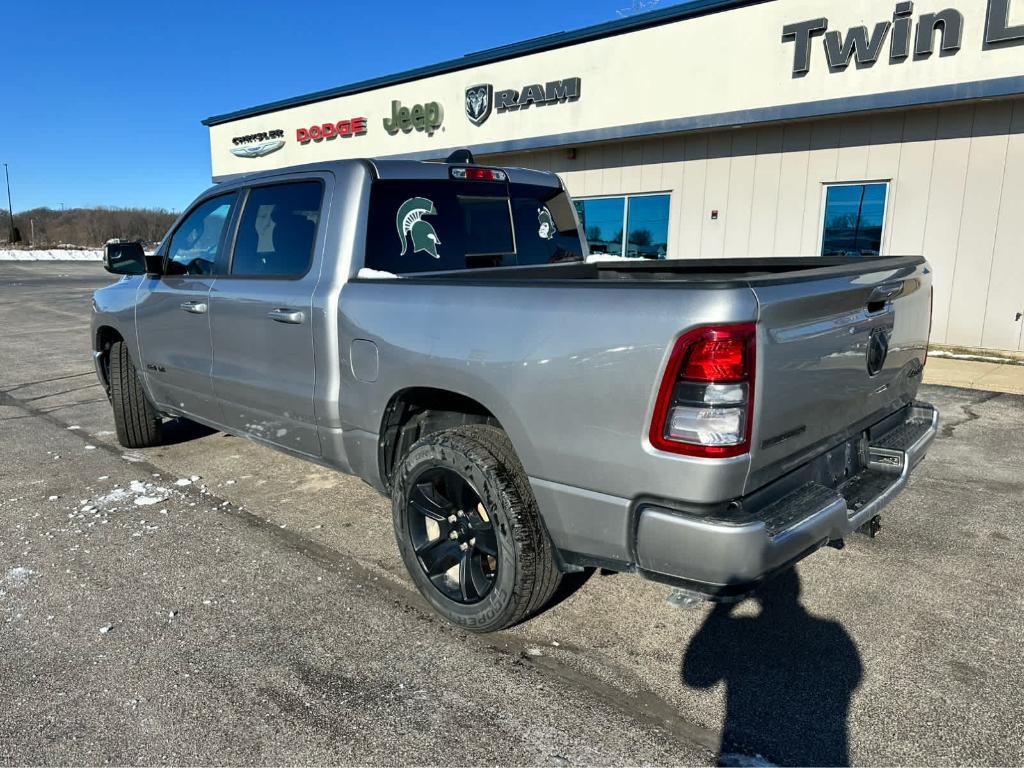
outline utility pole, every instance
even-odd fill
[[[4,163],[9,205],[10,226],[9,229],[9,244],[13,244],[20,241],[20,234],[14,226],[13,209],[11,198],[8,164]]]

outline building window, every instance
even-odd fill
[[[825,187],[825,199],[821,256],[878,256],[881,252],[888,188],[888,182],[830,185]]]
[[[667,259],[667,249],[670,194],[652,194],[582,199],[574,200],[581,226],[586,236],[591,254],[606,254],[634,258]]]

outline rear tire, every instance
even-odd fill
[[[142,448],[155,446],[161,444],[162,426],[162,419],[146,395],[127,348],[123,342],[114,342],[109,351],[110,398],[112,406],[117,437],[120,444],[127,448]]]
[[[528,618],[546,605],[561,581],[552,543],[543,524],[527,476],[506,435],[494,426],[468,425],[428,435],[412,446],[397,468],[392,494],[395,531],[399,549],[413,581],[435,610],[451,622],[467,630],[483,633],[507,628]],[[424,528],[416,528],[428,516],[427,530],[434,530],[435,537],[424,537]],[[425,517],[419,511],[429,500],[431,514]],[[463,579],[466,572],[475,583],[467,588]],[[489,542],[482,557],[478,549],[485,540]],[[454,493],[444,493],[452,485],[461,489]],[[475,555],[475,569],[468,564]],[[432,575],[427,566],[436,565]],[[490,549],[497,549],[492,559]],[[463,543],[469,548],[460,552]]]

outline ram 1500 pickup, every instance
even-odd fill
[[[180,217],[153,256],[131,243],[108,244],[105,266],[123,278],[95,293],[91,336],[98,375],[110,398],[119,441],[132,449],[159,444],[162,419],[180,416],[358,476],[391,498],[398,547],[415,585],[441,614],[469,630],[492,631],[520,621],[544,607],[564,573],[591,567],[634,572],[716,600],[732,599],[807,555],[877,521],[880,510],[902,490],[937,432],[937,410],[915,399],[927,357],[932,271],[920,256],[590,262],[573,203],[557,176],[524,169],[484,167],[463,156],[463,162],[368,160],[325,163],[237,177],[210,188]]]

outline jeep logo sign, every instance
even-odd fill
[[[832,72],[843,71],[853,62],[860,66],[872,66],[878,61],[888,40],[890,63],[899,63],[909,58],[926,59],[938,50],[942,55],[953,55],[961,49],[965,22],[964,14],[954,8],[920,14],[914,19],[914,3],[910,0],[896,3],[892,19],[879,21],[870,30],[866,25],[851,27],[844,33],[838,30],[829,30],[829,19],[822,18],[786,25],[782,32],[782,42],[794,44],[793,77],[802,76],[810,70],[812,54],[812,39],[822,37],[828,67]],[[1024,24],[1010,25],[1012,5],[1024,10],[1024,0],[989,0],[985,23],[984,49],[1024,44]]]
[[[441,125],[443,121],[443,107],[437,102],[431,102],[424,104],[417,104],[410,108],[401,105],[400,101],[394,100],[392,104],[392,117],[383,119],[383,127],[388,134],[395,135],[400,131],[408,133],[414,130],[424,132],[430,137]]]

